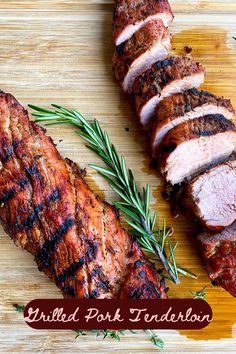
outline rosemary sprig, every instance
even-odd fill
[[[141,194],[138,190],[137,184],[131,170],[127,168],[124,156],[119,156],[113,144],[111,143],[107,132],[102,130],[97,120],[90,122],[85,119],[77,110],[72,109],[70,110],[60,106],[53,104],[53,110],[46,109],[31,105],[28,106],[34,110],[33,114],[36,118],[35,122],[50,122],[46,125],[64,124],[68,123],[74,125],[78,128],[77,134],[89,143],[88,147],[99,156],[105,164],[105,167],[94,165],[89,165],[101,174],[108,182],[111,187],[119,196],[122,200],[114,202],[114,205],[128,217],[126,221],[133,229],[133,235],[138,236],[137,240],[144,251],[156,256],[155,259],[160,261],[171,280],[176,283],[179,283],[179,273],[196,279],[196,276],[179,267],[175,258],[175,252],[177,245],[177,241],[173,246],[170,241],[166,242],[173,232],[173,229],[167,229],[165,221],[163,223],[163,228],[155,230],[156,216],[156,212],[152,213],[150,209],[150,185],[145,186]]]
[[[200,299],[206,301],[206,291],[205,291],[207,287],[208,286],[204,286],[202,290],[194,292],[191,291],[191,293],[194,299]]]

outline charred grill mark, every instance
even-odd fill
[[[165,146],[162,148],[162,153],[169,153],[173,152],[176,148],[177,147],[176,144],[169,144]],[[195,133],[194,133],[195,135],[197,134]]]
[[[29,186],[29,180],[26,178],[21,179],[18,183],[19,184],[21,188],[23,188],[27,186]]]
[[[189,93],[196,96],[201,96],[201,95],[203,91],[200,91],[195,88],[192,88],[188,90]]]
[[[135,289],[132,291],[131,292],[129,297],[132,299],[147,298],[153,298],[156,296],[157,298],[161,298],[161,296],[159,292],[153,283],[149,281],[150,282],[145,283],[140,287]]]
[[[37,219],[35,214],[32,212],[26,219],[25,221],[20,222],[16,222],[13,224],[13,228],[14,232],[21,231],[28,231],[32,229]]]
[[[144,279],[146,274],[145,271],[144,272],[143,270],[139,272],[139,274],[140,278]]]
[[[108,279],[107,281],[105,275],[102,271],[101,266],[96,266],[91,272],[90,274],[91,278],[96,278],[97,276],[97,281],[96,285],[98,289],[108,289],[110,288],[110,284]]]
[[[8,144],[7,145],[3,147],[2,151],[0,153],[0,158],[2,162],[2,163],[6,162],[12,157],[14,152],[13,149],[12,145]]]
[[[6,202],[10,200],[15,196],[16,196],[18,191],[17,190],[17,185],[18,185],[22,188],[23,188],[29,185],[29,182],[25,177],[17,182],[16,187],[13,187],[7,191],[3,192],[2,191],[2,196],[0,198],[0,204]]]
[[[98,288],[105,289],[109,289],[110,288],[109,283],[109,281],[107,280],[101,280],[97,285]]]
[[[54,202],[61,199],[60,190],[60,188],[58,187],[56,187],[51,194],[47,198],[46,196],[46,200],[42,202],[42,203],[35,206],[35,210],[36,214],[38,214],[43,210],[46,205],[46,203],[49,203]]]
[[[137,268],[141,267],[143,264],[143,263],[140,259],[138,260],[134,263],[134,267]]]
[[[98,266],[92,270],[91,273],[91,278],[96,277],[96,276],[101,274],[102,273],[101,266]]]
[[[157,61],[155,65],[158,70],[165,68],[167,66],[172,66],[173,64],[173,59],[169,58],[171,59],[169,59],[162,61]]]
[[[62,289],[64,293],[72,297],[75,297],[76,296],[76,292],[74,288],[72,286],[68,285],[67,285],[62,288]]]
[[[73,263],[72,264],[69,268],[65,269],[55,280],[56,284],[58,285],[66,281],[68,277],[74,275],[75,272],[83,266],[85,262],[85,258],[83,256],[80,260]]]
[[[99,295],[100,294],[98,289],[96,289],[91,292],[89,297],[92,298],[97,298]]]
[[[122,43],[116,47],[116,51],[117,55],[122,56],[124,52],[125,46],[125,42]]]
[[[21,141],[15,140],[14,139],[12,145],[15,150],[18,146],[19,146],[20,142]]]
[[[25,171],[31,176],[33,176],[38,173],[38,170],[37,165],[34,164],[33,166],[29,167],[25,167]]]
[[[90,261],[94,261],[96,258],[97,253],[98,249],[98,248],[97,244],[93,243],[92,241],[88,241],[89,247],[88,245],[87,255]]]
[[[37,254],[35,258],[41,265],[42,263],[43,268],[46,268],[50,266],[52,260],[50,259],[51,257],[51,253],[54,249],[57,243],[60,242],[63,237],[74,224],[74,219],[70,218],[67,218],[55,233],[50,240],[46,241],[44,244],[42,248]]]
[[[43,210],[44,204],[38,204],[40,205],[36,205],[34,209],[35,209],[35,212],[37,215]]]
[[[193,126],[193,134],[197,136],[198,137],[203,136],[211,136],[221,132],[223,132],[227,130],[235,130],[234,124],[223,116],[224,115],[217,114],[215,115],[207,115],[199,119],[199,122],[204,122],[207,129],[201,129],[201,125],[197,125],[197,124]],[[206,124],[207,120],[210,124]]]
[[[7,191],[3,192],[2,193],[0,199],[0,204],[3,203],[7,202],[8,201],[14,197],[16,195],[17,191],[15,187],[12,188]]]
[[[58,200],[60,200],[61,196],[60,195],[60,187],[58,187],[54,189],[51,195],[47,200],[47,202],[54,202]]]

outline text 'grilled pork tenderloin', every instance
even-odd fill
[[[166,298],[164,282],[160,282],[160,278],[151,263],[147,260],[134,239],[121,227],[116,209],[96,196],[90,189],[83,178],[84,172],[79,169],[76,164],[69,160],[61,157],[51,138],[45,135],[45,130],[33,122],[29,121],[27,111],[9,94],[0,93],[0,159],[1,163],[0,178],[0,220],[5,230],[17,244],[33,254],[40,270],[45,272],[56,284],[61,290],[65,297],[88,298]]]
[[[236,160],[232,161],[229,161],[223,164],[217,166],[192,180],[187,186],[183,200],[183,204],[187,210],[189,210],[196,219],[205,227],[215,231],[220,231],[224,228],[232,224],[236,219]]]
[[[132,85],[135,78],[141,74],[150,67],[155,62],[166,58],[171,47],[169,30],[166,28],[161,20],[152,20],[142,27],[128,40],[116,47],[113,57],[113,69],[115,77],[125,92],[131,93],[132,89]]]
[[[186,56],[182,57],[177,56],[175,57],[171,57],[163,61],[159,61],[153,64],[152,67],[135,79],[133,86],[133,91],[135,98],[136,111],[140,119],[141,124],[147,129],[151,126],[157,106],[164,98],[191,88],[194,87],[199,87],[204,80],[205,71],[202,65],[199,63]]]
[[[230,101],[230,100],[215,96],[214,94],[204,91],[200,91],[194,88],[193,88],[182,93],[179,93],[164,99],[157,107],[152,128],[152,147],[153,157],[157,157],[162,141],[166,134],[174,127],[186,121],[207,115],[214,114],[219,114],[224,115],[225,118],[229,119],[233,119],[235,112]]]
[[[165,176],[166,180],[172,184],[180,183],[189,179],[204,171],[211,166],[215,165],[224,161],[232,154],[236,146],[236,129],[234,124],[221,115],[208,115],[197,119],[184,122],[170,130],[164,139],[160,149],[159,164],[161,173]]]
[[[116,0],[113,13],[113,38],[116,46],[120,45],[123,42],[132,37],[133,34],[140,29],[140,28],[151,20],[162,20],[163,23],[167,28],[169,24],[173,19],[173,14],[170,6],[168,0]]]
[[[201,233],[198,238],[205,265],[206,270],[210,279],[212,280],[213,284],[221,286],[226,290],[233,296],[236,297],[236,222],[230,226],[224,229],[222,232],[214,234],[214,233],[209,231]]]

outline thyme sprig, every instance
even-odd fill
[[[90,122],[83,117],[79,111],[72,109],[70,110],[60,106],[53,104],[53,109],[49,110],[32,105],[28,106],[34,110],[33,115],[36,117],[35,122],[51,122],[46,125],[71,124],[78,128],[77,134],[87,141],[89,148],[98,155],[105,164],[105,166],[89,165],[107,180],[110,186],[122,200],[114,202],[114,205],[128,217],[126,221],[133,228],[133,233],[137,238],[137,240],[144,251],[155,256],[155,260],[159,260],[162,264],[170,279],[175,283],[179,283],[179,273],[193,278],[197,277],[177,265],[175,254],[177,243],[172,244],[169,239],[174,230],[166,228],[166,223],[164,220],[162,229],[159,228],[155,229],[156,219],[156,212],[151,213],[150,206],[150,186],[146,185],[143,189],[142,193],[139,192],[136,181],[131,170],[127,168],[126,162],[124,156],[119,156],[106,131],[102,131],[101,127],[97,120]]]

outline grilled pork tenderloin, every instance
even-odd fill
[[[170,130],[164,139],[160,149],[159,161],[160,171],[165,177],[167,181],[173,185],[187,180],[202,172],[211,166],[226,160],[233,152],[236,146],[236,129],[234,124],[221,115],[209,115],[202,117],[182,123]]]
[[[229,161],[211,169],[203,174],[195,178],[187,185],[184,198],[183,196],[183,204],[187,210],[191,212],[198,221],[205,227],[214,230],[219,231],[235,222],[236,216],[236,161]]]
[[[153,157],[157,157],[163,139],[172,128],[186,121],[211,114],[219,114],[224,115],[225,118],[229,119],[233,119],[235,113],[230,101],[224,98],[218,97],[211,93],[204,91],[200,91],[194,88],[193,88],[182,93],[179,93],[169,97],[166,97],[157,107],[155,115],[155,119],[152,128],[152,147]]]
[[[155,62],[166,58],[171,47],[170,40],[170,35],[168,31],[161,20],[153,20],[150,21],[133,34],[131,38],[116,47],[113,57],[113,69],[115,77],[125,92],[131,93],[132,89],[132,85],[135,78],[141,74],[150,67]]]
[[[170,6],[168,0],[148,0],[150,1],[142,0],[115,0],[115,4],[113,14],[113,37],[114,41],[117,46],[128,39],[131,38],[134,33],[151,20],[161,20],[167,28],[169,24],[173,19],[173,14]]]
[[[152,123],[157,106],[164,98],[194,87],[199,87],[204,80],[205,71],[202,65],[196,62],[188,56],[180,57],[179,55],[175,57],[171,57],[163,61],[159,61],[153,64],[152,67],[135,79],[132,89],[135,97],[136,110],[141,122],[145,129],[148,129]]]
[[[210,231],[206,231],[199,235],[198,238],[205,265],[206,270],[210,279],[212,280],[213,284],[223,287],[227,291],[233,296],[236,297],[236,221],[230,226],[229,226],[219,233],[214,233]]]
[[[51,138],[46,136],[44,129],[29,120],[27,112],[10,94],[0,93],[0,159],[1,163],[0,180],[0,220],[5,230],[16,243],[34,255],[35,259],[40,270],[45,272],[56,284],[61,290],[65,297],[88,298],[133,298],[166,298],[166,293],[164,284],[150,262],[146,258],[135,241],[121,226],[119,220],[116,209],[96,196],[90,189],[83,178],[84,174],[72,161],[62,159]]]

